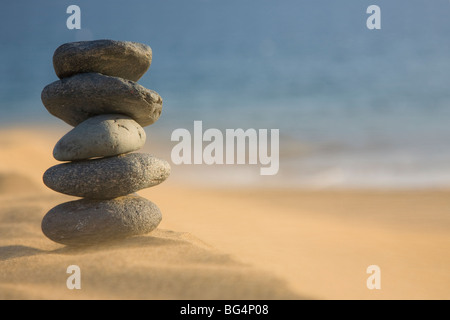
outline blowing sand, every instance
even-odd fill
[[[271,189],[229,189],[195,187],[181,183],[174,177],[157,187],[138,193],[158,204],[163,214],[163,221],[158,229],[151,234],[90,248],[70,248],[51,242],[41,232],[40,223],[46,212],[57,204],[75,199],[49,190],[42,184],[42,173],[57,162],[51,156],[52,148],[62,134],[40,129],[9,128],[0,131],[0,299],[303,299],[450,299],[450,191],[310,191]],[[82,289],[70,291],[66,286],[68,265],[79,265],[82,273]],[[381,290],[370,290],[366,287],[367,267],[375,264],[381,268]]]

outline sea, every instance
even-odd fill
[[[65,42],[101,39],[127,40],[145,43],[153,48],[152,66],[138,83],[159,93],[164,99],[163,115],[156,124],[145,129],[151,137],[158,137],[159,142],[171,147],[171,133],[178,128],[192,129],[195,120],[202,120],[204,128],[233,129],[280,129],[280,169],[278,177],[261,177],[256,169],[245,175],[235,172],[236,180],[216,166],[217,177],[240,184],[257,181],[261,184],[323,189],[358,188],[385,189],[450,188],[450,19],[450,2],[445,0],[189,0],[143,1],[91,0],[19,0],[0,3],[0,126],[35,124],[55,125],[61,121],[48,114],[39,98],[44,86],[57,80],[52,65],[53,51]],[[81,11],[81,30],[68,30],[66,23],[70,15],[67,11],[68,5],[78,5]],[[367,7],[377,5],[380,10],[380,29],[370,30],[366,24],[372,13],[367,13]]]

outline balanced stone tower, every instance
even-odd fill
[[[155,204],[139,196],[135,192],[161,183],[170,175],[170,165],[165,161],[143,153],[130,153],[138,150],[145,144],[146,134],[142,127],[153,124],[159,118],[162,108],[162,98],[155,92],[136,83],[150,67],[153,52],[149,46],[139,43],[104,40],[65,43],[54,52],[53,63],[57,75],[61,80],[54,82],[43,89],[41,97],[44,105],[49,112],[75,128],[59,140],[53,151],[54,159],[66,162],[52,167],[45,172],[43,178],[45,185],[55,191],[84,199],[63,203],[50,210],[42,220],[42,231],[50,240],[67,245],[86,245],[148,233],[155,229],[162,219],[161,212]]]

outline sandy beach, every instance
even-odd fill
[[[62,133],[50,129],[13,127],[0,130],[0,299],[450,299],[450,190],[376,190],[309,191],[293,189],[194,187],[173,177],[157,188],[148,189],[138,193],[160,206],[164,218],[158,229],[148,235],[88,248],[70,248],[51,242],[41,233],[40,224],[43,217],[54,205],[75,199],[49,190],[42,184],[42,173],[56,162],[50,152]],[[70,291],[66,286],[68,265],[79,265],[82,272],[82,289]],[[368,290],[366,268],[377,264],[381,269],[381,290]]]

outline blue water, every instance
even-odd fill
[[[203,120],[204,127],[231,128],[280,128],[282,158],[280,176],[287,185],[314,187],[450,187],[450,22],[450,2],[446,0],[315,0],[259,0],[81,1],[31,0],[0,3],[0,124],[33,121],[56,124],[59,120],[50,116],[40,102],[40,92],[45,85],[57,79],[53,71],[51,58],[57,46],[66,42],[107,38],[147,43],[153,48],[153,62],[149,72],[140,80],[141,84],[158,92],[164,99],[163,115],[155,125],[147,129],[156,132],[170,144],[170,133],[176,128],[192,128],[193,120]],[[82,13],[82,29],[78,31],[66,29],[66,7],[72,4],[80,5]],[[380,5],[382,14],[382,30],[371,31],[366,28],[366,8],[373,4]]]

